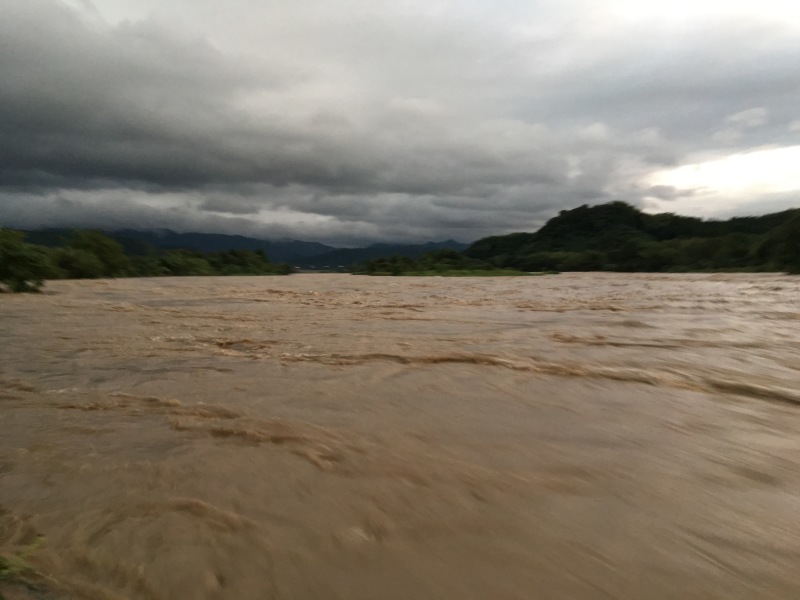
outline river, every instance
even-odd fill
[[[361,277],[342,274],[277,277],[177,278],[49,282],[43,295],[0,295],[0,556],[20,558],[36,572],[34,589],[0,579],[0,592],[11,598],[97,599],[598,600],[797,599],[800,590],[800,278],[770,274],[581,274],[512,278]]]

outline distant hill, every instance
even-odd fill
[[[219,252],[227,250],[259,250],[264,252],[272,262],[294,264],[309,257],[336,250],[334,247],[319,243],[292,240],[282,241],[271,241],[236,235],[200,233],[179,233],[169,230],[144,231],[129,229],[114,231],[105,231],[104,233],[119,242],[127,254],[144,255],[153,250],[171,250],[178,249],[209,253]],[[26,240],[31,243],[52,247],[60,246],[62,241],[71,235],[71,229],[46,229],[26,231]]]
[[[285,263],[293,263],[299,258],[313,256],[334,250],[334,247],[319,243],[292,240],[282,241],[271,241],[237,235],[198,233],[178,233],[168,230],[144,231],[126,229],[107,233],[125,245],[123,240],[134,240],[161,249],[184,249],[202,252],[216,252],[233,249],[242,250],[262,250],[272,262]]]
[[[415,258],[427,252],[442,249],[464,250],[468,245],[451,240],[421,244],[374,244],[364,248],[337,248],[319,243],[294,240],[272,241],[236,235],[200,233],[179,233],[169,230],[145,231],[127,229],[104,233],[120,243],[127,254],[136,255],[145,255],[153,249],[164,250],[181,249],[209,253],[231,250],[262,250],[273,263],[286,263],[304,268],[329,268],[346,267],[368,260],[396,255]],[[72,232],[68,228],[25,231],[27,242],[50,247],[59,247]]]
[[[564,210],[534,233],[519,233],[484,238],[472,244],[465,252],[468,257],[488,261],[497,266],[517,268],[530,271],[550,270],[673,271],[724,270],[758,270],[771,271],[800,268],[800,208],[756,217],[739,217],[726,220],[705,220],[668,213],[648,215],[621,201],[594,206],[581,206],[572,210]]]

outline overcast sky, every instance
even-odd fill
[[[800,205],[800,3],[793,0],[493,0],[226,0],[0,0],[0,224],[19,227],[68,226],[164,228],[310,240],[350,246],[375,241],[475,240],[486,235],[534,230],[561,209],[621,199],[648,210],[716,217],[764,213]]]

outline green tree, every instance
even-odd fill
[[[256,251],[232,249],[208,255],[207,259],[217,272],[226,275],[250,275],[267,274],[273,272],[273,268],[263,251],[259,250]]]
[[[55,259],[65,278],[75,279],[96,278],[104,277],[105,266],[94,253],[84,250],[73,248],[61,248],[55,251]]]
[[[633,238],[626,241],[608,253],[609,259],[615,265],[613,270],[626,271],[636,271],[642,263],[643,256],[642,255],[646,245],[639,238]]]
[[[771,253],[776,263],[779,267],[791,273],[800,274],[800,213],[779,227],[775,228],[769,237],[772,246]]]
[[[45,279],[59,276],[58,271],[52,261],[49,253],[45,248],[25,243],[23,234],[6,229],[0,229],[0,281],[13,292],[34,292],[39,291]]]
[[[91,253],[99,260],[103,267],[101,276],[108,277],[124,276],[128,274],[129,261],[120,243],[98,231],[81,230],[74,232],[69,242],[68,247],[73,249]]]
[[[161,266],[167,274],[175,276],[206,276],[215,274],[213,267],[206,259],[194,252],[183,250],[172,250],[163,254],[160,259]]]
[[[130,256],[128,269],[129,273],[132,277],[148,277],[159,276],[168,274],[165,268],[162,266],[159,255],[154,251],[145,255],[140,255]]]

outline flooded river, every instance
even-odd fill
[[[344,275],[49,282],[44,295],[0,295],[0,558],[35,569],[36,589],[0,579],[0,592],[10,598],[189,600],[221,599],[474,600],[731,600],[800,599],[800,278],[775,275],[676,275],[566,274],[527,278],[375,278]]]

